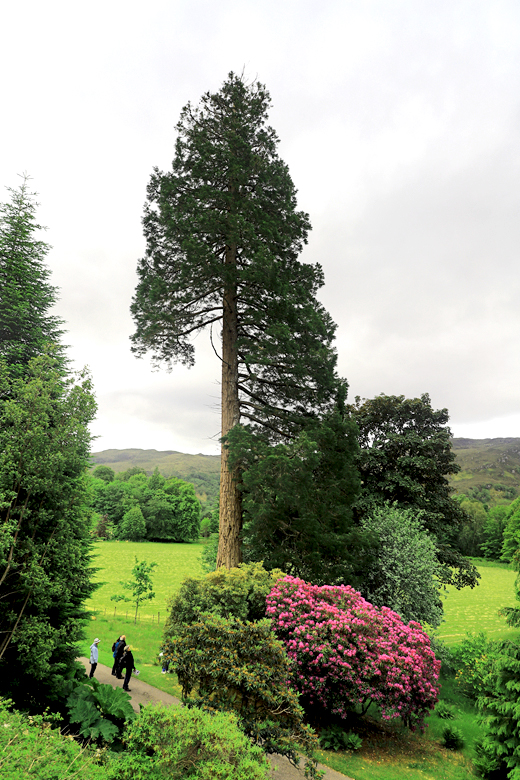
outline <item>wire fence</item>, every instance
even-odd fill
[[[135,609],[122,609],[115,606],[113,607],[92,608],[88,611],[97,617],[105,617],[123,620],[130,620],[134,623]],[[138,611],[137,618],[137,623],[163,624],[166,613],[158,611],[157,612],[148,614]]]

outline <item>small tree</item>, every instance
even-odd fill
[[[121,581],[120,583],[124,589],[133,592],[131,597],[123,595],[113,595],[110,600],[118,602],[122,601],[135,603],[135,608],[134,624],[136,624],[138,610],[140,605],[143,601],[155,599],[155,592],[152,591],[153,585],[151,574],[157,563],[153,562],[149,564],[145,561],[139,561],[135,555],[135,564],[132,570],[133,578],[125,582]]]

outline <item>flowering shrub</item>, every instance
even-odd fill
[[[405,624],[395,612],[386,607],[376,608],[349,586],[315,586],[293,577],[287,576],[275,583],[267,599],[267,616],[271,618],[274,632],[284,642],[289,656],[294,662],[291,682],[312,706],[322,707],[332,714],[346,719],[349,710],[359,704],[363,707],[375,702],[379,705],[384,718],[401,717],[409,728],[422,727],[425,715],[436,705],[438,691],[437,682],[440,666],[430,646],[429,637],[416,621]]]

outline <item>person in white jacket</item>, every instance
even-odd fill
[[[95,638],[93,643],[90,648],[90,661],[91,667],[89,677],[89,679],[93,677],[97,666],[98,660],[98,645],[100,641],[100,638]]]

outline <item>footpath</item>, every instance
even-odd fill
[[[148,684],[133,675],[130,682],[130,697],[134,711],[139,712],[140,706],[152,703],[161,703],[167,706],[177,706],[181,704],[179,699]],[[304,780],[303,770],[295,769],[286,758],[279,756],[268,756],[272,769],[272,780]],[[122,681],[116,679],[111,673],[111,668],[99,663],[95,673],[95,678],[101,683],[109,684],[113,687],[122,687]],[[344,775],[332,769],[320,764],[319,769],[325,771],[324,780],[352,780]],[[90,669],[88,658],[78,658],[88,673]]]

